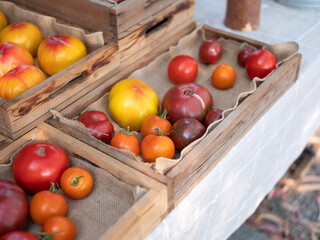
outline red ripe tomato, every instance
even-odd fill
[[[198,73],[198,65],[195,59],[190,56],[184,55],[178,55],[171,60],[168,67],[168,76],[171,81],[177,84],[184,83],[189,83],[195,81],[196,78]]]
[[[150,134],[158,135],[156,128],[159,127],[161,132],[164,133],[169,133],[171,129],[172,125],[171,124],[169,120],[168,122],[166,115],[167,115],[167,111],[165,108],[164,111],[161,116],[153,115],[146,118],[143,122],[141,126],[141,134],[142,138],[143,138]]]
[[[44,234],[40,234],[44,237],[43,239],[64,240],[74,240],[76,236],[76,227],[74,223],[68,218],[63,216],[55,216],[46,220],[42,228],[42,233],[46,233]],[[48,236],[50,234],[51,238]]]
[[[217,40],[210,39],[212,40],[207,40],[203,42],[199,50],[199,58],[200,62],[205,63],[213,63],[217,62],[220,58],[222,54],[222,47],[221,43]]]
[[[187,84],[181,84],[173,87],[167,91],[163,98],[162,105],[162,111],[167,108],[168,114],[168,118],[171,123],[175,123],[179,119],[188,117],[198,119],[201,123],[205,117],[207,113],[213,106],[213,99],[209,91],[201,85],[193,83]]]
[[[9,232],[22,229],[27,221],[28,211],[28,202],[27,195],[19,185],[11,181],[7,180],[0,180],[0,236]]]
[[[131,132],[130,133],[129,128],[126,128],[128,129],[124,132],[114,135],[110,142],[110,146],[112,146],[119,149],[123,149],[130,150],[136,156],[138,156],[140,152],[140,142],[137,136],[135,131]]]
[[[23,147],[14,158],[12,169],[14,178],[17,183],[28,193],[32,195],[42,190],[50,189],[51,182],[55,183],[59,183],[62,173],[70,166],[69,160],[66,154],[62,149],[55,145],[49,143],[41,142],[34,142],[36,143],[31,143]]]
[[[1,77],[0,78],[0,97],[1,97],[7,100],[11,100],[39,83],[45,80],[46,78],[42,71],[36,67],[31,65],[25,65],[23,64],[11,70]]]
[[[95,111],[91,110],[93,111],[88,111],[83,113],[79,116],[77,120],[83,124],[88,128],[89,128],[91,135],[105,143],[109,143],[112,137],[113,137],[114,131],[113,125],[109,121],[109,119],[106,114],[100,111]]]
[[[255,77],[262,78],[266,77],[270,72],[276,68],[276,64],[277,62],[275,57],[272,53],[267,50],[261,49],[263,50],[257,50],[252,53],[247,59],[246,66],[246,70],[248,75],[251,80]]]
[[[204,123],[205,127],[207,127],[212,123],[222,118],[222,116],[223,110],[219,109],[213,109],[209,111],[205,118]]]
[[[34,65],[34,60],[31,54],[25,49],[13,43],[7,42],[5,42],[0,44],[0,77],[2,76],[12,69],[22,64],[30,65]]]
[[[199,138],[204,134],[206,130],[204,126],[197,120],[192,118],[181,118],[183,119],[179,119],[173,126],[172,130],[170,133],[170,137],[173,141],[176,148],[180,150],[181,150],[190,144],[190,143]]]
[[[245,46],[238,54],[237,60],[239,65],[243,67],[245,67],[247,59],[252,52],[253,52],[253,48],[249,47],[250,46]]]
[[[38,238],[32,234],[24,231],[14,231],[6,234],[1,237],[0,236],[0,240],[38,240]]]

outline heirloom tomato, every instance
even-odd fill
[[[40,225],[41,225],[49,218],[53,216],[64,216],[67,212],[67,207],[68,209],[66,198],[65,200],[64,196],[56,192],[57,190],[54,183],[52,183],[50,190],[44,190],[39,192],[32,197],[30,203],[30,215],[32,220],[36,223]]]
[[[178,55],[171,60],[168,67],[168,76],[170,80],[174,83],[178,84],[185,83],[189,83],[195,81],[196,78],[198,73],[198,65],[195,59],[190,56],[184,55]]]
[[[14,178],[17,183],[28,193],[32,195],[42,190],[50,189],[51,182],[58,183],[62,174],[70,165],[69,160],[66,154],[62,149],[55,145],[49,143],[41,142],[35,142],[29,144],[25,146],[18,152],[13,161],[12,169]]]
[[[144,158],[147,162],[155,162],[157,158],[161,157],[168,158],[173,158],[175,153],[175,146],[172,140],[167,136],[162,134],[159,128],[157,128],[158,134],[159,135],[154,135],[152,134],[148,135],[142,140],[141,147],[141,151]]]
[[[219,109],[213,109],[209,111],[205,118],[204,123],[205,127],[207,127],[212,123],[222,118],[222,116],[223,110]]]
[[[162,105],[162,110],[167,109],[168,113],[168,117],[169,121],[173,124],[178,120],[182,118],[189,117],[197,119],[201,121],[204,119],[207,113],[213,106],[213,99],[209,91],[204,87],[198,84],[192,83],[183,84],[177,85],[169,89],[166,93],[163,98]]]
[[[14,182],[7,180],[0,180],[0,236],[9,232],[22,229],[27,221],[28,211],[28,202],[27,195],[19,185]]]
[[[167,111],[165,108],[161,116],[155,115],[150,116],[145,119],[142,124],[141,129],[141,135],[143,138],[148,135],[151,134],[158,135],[156,128],[159,127],[161,132],[164,133],[169,133],[171,129],[172,125],[171,124],[169,120],[168,122],[166,115],[167,115]]]
[[[157,115],[159,106],[159,99],[155,91],[146,84],[140,80],[131,78],[132,79],[126,79],[119,82],[113,86],[109,94],[108,100],[109,104],[109,111],[112,117],[124,128],[130,127],[130,130],[136,131],[140,131],[141,125],[145,118],[151,115]]]
[[[1,97],[7,100],[10,100],[31,88],[41,82],[45,80],[46,78],[42,71],[36,67],[31,65],[24,65],[24,64],[16,67],[8,72],[0,78],[0,97]]]
[[[73,36],[67,35],[56,35],[43,40],[40,44],[38,51],[38,61],[41,67],[47,74],[52,75],[64,69],[87,55],[87,50],[83,42],[79,39]]]
[[[18,66],[23,64],[30,65],[34,65],[34,60],[31,54],[25,49],[13,43],[7,42],[5,42],[0,44],[0,77],[2,76],[12,69]]]
[[[0,11],[0,31],[5,27],[8,25],[7,19],[5,15],[4,15],[2,11]]]
[[[211,81],[214,87],[218,89],[223,90],[230,88],[231,88],[236,80],[236,73],[233,67],[227,64],[222,64],[218,65],[212,74],[211,79]]]
[[[243,67],[245,67],[247,59],[252,52],[253,52],[253,48],[249,47],[250,46],[245,46],[238,54],[237,60],[239,65]]]
[[[257,50],[252,53],[247,59],[246,66],[246,70],[248,75],[251,80],[255,77],[262,78],[266,77],[270,72],[276,68],[276,65],[277,61],[275,57],[270,51],[262,49],[263,50]]]
[[[83,113],[77,118],[77,121],[81,122],[83,124],[89,129],[92,136],[100,140],[105,143],[109,143],[114,133],[114,128],[110,121],[109,123],[109,119],[107,116],[104,112],[91,110]]]
[[[140,152],[140,142],[137,136],[135,135],[138,134],[134,131],[129,132],[129,128],[128,126],[127,130],[121,133],[114,135],[110,142],[110,146],[112,146],[119,149],[124,149],[129,150],[134,153],[135,156],[138,156]]]
[[[0,33],[0,42],[11,42],[16,44],[24,48],[30,52],[33,57],[37,56],[37,51],[40,44],[43,39],[43,36],[41,30],[35,25],[31,23],[27,22],[17,22],[12,24],[11,24],[4,28]]]
[[[197,120],[192,118],[183,118],[174,123],[172,129],[170,133],[170,137],[173,141],[176,148],[180,150],[181,150],[190,144],[190,143],[199,138],[204,134],[206,130],[204,126]]]
[[[220,58],[222,54],[222,47],[221,43],[217,40],[211,39],[212,40],[208,40],[204,41],[200,47],[199,52],[199,58],[200,62],[205,63],[209,63],[209,64],[217,62]]]
[[[53,216],[46,220],[42,227],[42,231],[41,234],[43,237],[43,239],[62,240],[74,240],[76,236],[76,227],[74,223],[68,218],[63,216]],[[51,237],[48,236],[50,235]]]
[[[66,170],[63,173],[60,180],[60,185],[64,193],[69,197],[74,199],[78,199],[83,198],[88,195],[91,191],[93,186],[93,180],[92,176],[89,171],[83,168],[79,167],[71,167]]]
[[[0,236],[0,240],[38,240],[38,238],[32,234],[24,231],[14,231],[6,234],[1,237]]]

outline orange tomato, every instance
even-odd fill
[[[63,216],[55,216],[48,218],[44,223],[42,229],[42,233],[40,234],[44,237],[48,237],[46,238],[41,238],[43,239],[64,240],[74,240],[76,236],[76,227],[74,223],[68,218]]]
[[[160,157],[171,158],[173,158],[175,153],[175,146],[173,142],[168,136],[162,135],[156,135],[150,134],[145,137],[142,141],[141,146],[141,151],[143,156],[146,161],[151,162],[155,162],[156,159]]]
[[[11,42],[16,44],[28,50],[34,58],[37,54],[37,51],[40,44],[43,39],[43,36],[41,30],[35,25],[31,23],[27,22],[16,22],[4,28],[0,33],[0,42]]]
[[[31,65],[25,65],[23,64],[11,70],[1,77],[0,78],[0,97],[1,97],[7,100],[10,100],[31,88],[41,82],[45,80],[46,78],[42,71],[36,67]]]
[[[60,194],[55,192],[56,190],[54,187],[54,182],[50,190],[39,191],[41,192],[39,192],[33,196],[30,202],[30,215],[32,220],[36,223],[40,225],[41,225],[49,218],[53,216],[63,216],[66,214],[67,210],[67,204],[66,200],[63,195]]]
[[[150,134],[157,135],[158,135],[156,128],[159,127],[161,132],[164,133],[169,133],[171,129],[172,125],[166,118],[167,110],[165,109],[161,116],[153,115],[146,118],[143,122],[141,126],[141,134],[143,138]]]
[[[0,11],[0,31],[5,27],[8,25],[7,19],[5,15],[4,15],[2,11]]]
[[[211,81],[214,87],[222,90],[230,88],[234,83],[236,79],[236,73],[232,66],[231,66],[227,64],[222,64],[218,66],[217,66],[213,73],[211,77]]]
[[[88,195],[91,191],[93,186],[93,180],[92,176],[89,171],[83,168],[79,167],[71,167],[64,171],[61,177],[60,181],[60,185],[64,193],[69,197],[75,199],[79,199],[83,198]]]
[[[118,134],[114,135],[110,142],[110,145],[116,148],[120,149],[124,149],[129,150],[135,154],[135,156],[138,156],[140,152],[140,143],[138,138],[135,134],[137,133],[135,132],[130,132],[128,127],[126,131]]]

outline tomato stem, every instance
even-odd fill
[[[4,47],[3,47],[0,52],[0,57],[2,57],[4,51]]]
[[[56,185],[54,182],[51,182],[51,186],[49,190],[50,191],[54,193],[56,193],[59,187],[56,188],[55,184]]]
[[[73,186],[77,186],[79,183],[79,179],[85,176],[83,175],[79,176],[78,176],[72,179],[72,181],[71,185]]]
[[[44,147],[40,147],[40,148],[37,152],[37,154],[43,157],[46,156],[46,152]]]
[[[135,131],[131,131],[129,130],[130,128],[128,125],[126,130],[124,129],[122,129],[125,135],[130,136],[128,135],[134,134],[138,135],[139,134]]]
[[[58,231],[52,234],[50,234],[46,232],[35,232],[40,235],[41,235],[41,240],[54,240],[54,236],[55,236],[61,232],[64,232],[62,231]]]
[[[166,119],[167,119],[167,112],[168,114],[167,109],[164,109],[163,113],[161,114],[161,118]]]
[[[153,129],[153,130],[157,131],[158,136],[169,135],[169,133],[165,133],[161,131],[160,127],[159,126]]]

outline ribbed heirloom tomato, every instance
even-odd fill
[[[63,216],[53,216],[46,220],[42,228],[42,234],[40,234],[44,237],[43,239],[64,240],[74,240],[76,236],[76,227],[74,223],[68,218]],[[49,237],[50,234],[52,238]]]

